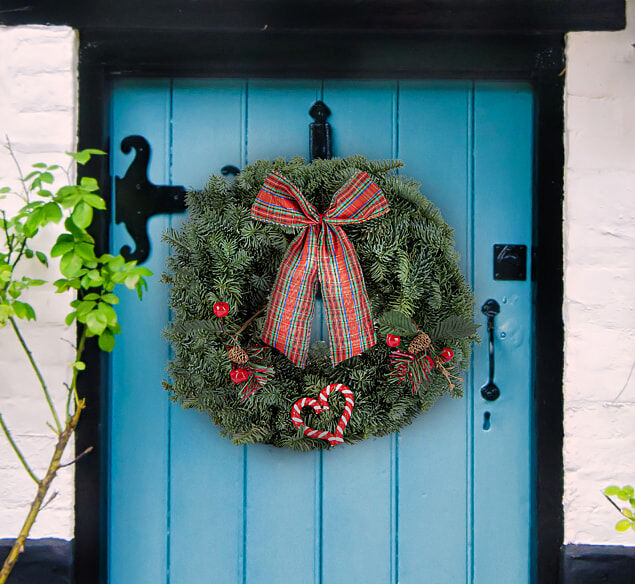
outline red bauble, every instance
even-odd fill
[[[249,373],[245,369],[241,368],[236,368],[230,372],[230,377],[233,383],[242,383],[246,381],[249,377]]]
[[[227,316],[227,313],[228,315],[230,309],[229,305],[225,302],[216,302],[213,306],[213,311],[216,316],[221,318]]]
[[[396,347],[400,345],[401,341],[401,340],[400,336],[396,335],[388,334],[386,338],[386,342],[388,346],[392,347]]]
[[[440,359],[444,362],[447,362],[451,360],[454,356],[454,352],[450,348],[446,347],[440,351],[438,355]]]

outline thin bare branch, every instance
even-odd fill
[[[59,491],[55,491],[44,504],[40,507],[40,511],[41,511],[47,507],[59,494]]]
[[[93,446],[90,446],[87,448],[75,458],[72,460],[66,463],[60,464],[59,467],[61,468],[70,466],[76,463],[82,458],[94,450]]]
[[[8,135],[5,134],[6,143],[6,147],[18,171],[23,190],[25,195],[25,199],[28,204],[29,200],[29,194],[21,167],[17,159]]]
[[[264,306],[257,312],[246,321],[238,330],[235,334],[237,335],[243,332],[251,322],[266,310],[266,306]]]
[[[76,428],[85,405],[85,401],[80,401],[73,417],[69,420],[60,434],[52,457],[46,473],[43,479],[39,482],[38,487],[37,494],[31,505],[30,509],[21,530],[3,564],[2,569],[0,569],[0,584],[6,584],[8,577],[17,561],[26,540],[41,508],[49,488],[52,482],[56,476],[60,466],[60,460],[68,443]]]
[[[607,495],[603,493],[605,497],[615,508],[621,515],[622,513],[622,509]]]

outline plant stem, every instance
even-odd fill
[[[47,387],[42,375],[22,335],[21,334],[13,317],[9,317],[9,320],[20,343],[23,348],[34,371],[39,381],[52,414],[59,434],[62,430],[62,429],[58,415]]]
[[[82,327],[81,335],[76,349],[75,362],[80,361],[85,347],[86,337],[86,328]],[[73,375],[71,383],[71,388],[74,398],[76,404],[80,403],[79,402],[79,398],[77,392],[77,377],[79,373],[78,369],[74,367],[73,370]]]
[[[5,435],[16,455],[29,475],[34,481],[38,485],[40,484],[40,480],[36,476],[28,464],[24,456],[17,445],[3,419],[0,413],[0,425]]]
[[[16,562],[38,514],[40,510],[49,488],[57,473],[60,467],[60,461],[66,447],[78,424],[82,410],[85,408],[85,401],[83,400],[78,404],[75,412],[59,435],[57,443],[47,471],[44,477],[38,486],[37,494],[31,505],[29,512],[21,530],[10,551],[0,571],[0,584],[6,584],[8,578]]]
[[[604,494],[604,495],[606,498],[620,514],[622,514],[622,510],[608,495]]]

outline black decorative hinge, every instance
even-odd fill
[[[185,188],[181,186],[155,185],[148,180],[147,173],[150,159],[151,149],[148,142],[143,136],[133,135],[123,139],[121,143],[121,151],[127,154],[134,148],[136,155],[123,178],[116,178],[115,185],[116,194],[115,219],[117,224],[124,223],[135,244],[134,253],[129,246],[123,246],[119,252],[128,260],[136,260],[140,264],[148,259],[151,246],[147,230],[147,223],[150,217],[159,214],[168,214],[185,212]]]
[[[309,114],[315,121],[310,124],[310,156],[311,160],[318,159],[328,159],[332,158],[332,148],[331,127],[327,120],[331,112],[324,102],[320,101],[316,101],[310,109]]]

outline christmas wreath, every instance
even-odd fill
[[[402,428],[446,392],[456,397],[463,395],[459,371],[468,365],[471,344],[476,338],[472,292],[459,271],[452,231],[436,208],[421,193],[416,181],[398,175],[399,161],[371,161],[357,155],[346,159],[316,160],[307,164],[303,159],[259,161],[244,168],[234,180],[213,175],[204,189],[187,193],[189,215],[181,227],[164,235],[172,250],[164,280],[170,285],[173,319],[165,334],[173,346],[173,358],[168,367],[170,381],[164,385],[176,402],[208,413],[224,434],[237,444],[262,442],[302,451],[388,434]],[[316,292],[322,295],[329,331],[329,342],[311,341],[310,331]]]

